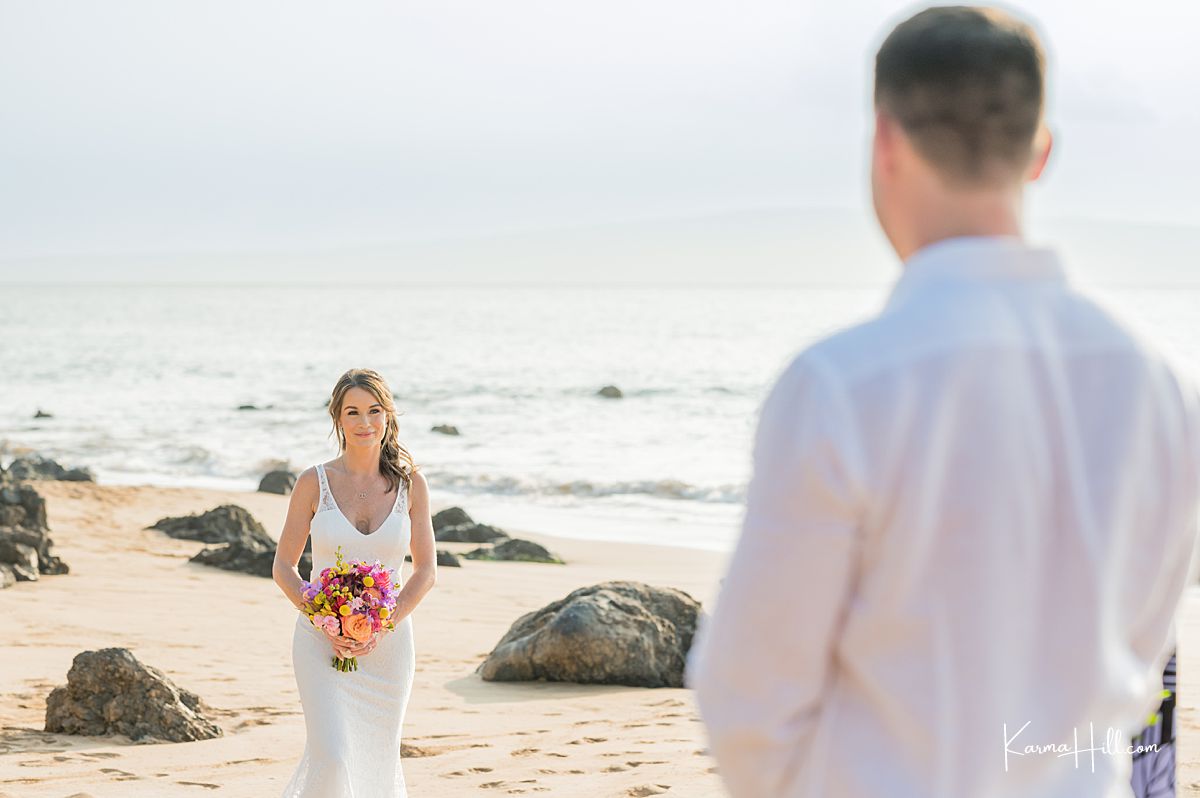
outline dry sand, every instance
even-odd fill
[[[282,525],[288,498],[271,494],[45,481],[37,486],[45,498],[56,551],[72,572],[0,591],[0,615],[7,627],[0,646],[0,798],[110,796],[279,796],[303,750],[305,728],[289,657],[295,611],[272,581],[186,562],[205,544],[175,540],[144,527],[164,516],[202,512],[224,502],[241,504],[275,535]],[[412,796],[541,794],[595,798],[660,795],[699,798],[724,795],[689,691],[546,683],[487,683],[473,671],[516,618],[582,586],[612,579],[632,579],[682,589],[710,606],[726,559],[719,553],[670,547],[586,541],[521,534],[564,556],[568,565],[466,561],[463,568],[439,568],[439,583],[413,615],[418,669],[405,725],[405,774]],[[79,651],[122,645],[216,708],[223,738],[192,743],[135,745],[122,738],[89,738],[43,733],[46,695],[65,680],[72,659]],[[1200,795],[1196,698],[1185,678],[1180,689],[1179,795]],[[1185,676],[1200,666],[1200,655],[1191,644],[1200,634],[1200,595],[1190,592],[1180,622],[1179,672]]]
[[[285,516],[288,498],[273,494],[45,481],[36,485],[45,498],[56,551],[72,572],[0,591],[0,614],[7,626],[0,651],[0,796],[255,796],[279,796],[303,750],[305,727],[290,661],[295,610],[272,581],[186,562],[205,545],[143,528],[162,517],[201,512],[223,503],[241,504],[276,536]],[[543,683],[486,683],[473,671],[516,618],[585,585],[612,579],[632,579],[682,589],[707,604],[715,591],[725,559],[718,553],[670,547],[595,542],[522,534],[563,556],[568,565],[467,561],[462,568],[439,568],[439,582],[413,614],[418,669],[403,732],[408,749],[403,768],[412,796],[543,794],[566,796],[718,796],[723,794],[688,690]],[[45,697],[65,680],[73,657],[82,650],[122,646],[213,706],[224,737],[191,743],[134,745],[123,738],[90,738],[44,733]]]

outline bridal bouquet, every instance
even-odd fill
[[[377,560],[372,563],[354,560],[345,562],[339,545],[335,553],[336,561],[334,567],[322,569],[318,580],[305,581],[302,593],[305,603],[304,611],[314,627],[335,635],[341,634],[362,643],[381,630],[394,631],[395,625],[391,618],[395,609],[394,581],[395,570],[386,568]],[[334,655],[331,665],[339,671],[357,670],[357,657],[343,659]]]

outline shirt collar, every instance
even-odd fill
[[[965,281],[1014,280],[1064,280],[1066,276],[1057,253],[1051,248],[1031,246],[1015,235],[993,235],[989,236],[960,236],[941,239],[925,246],[910,255],[904,262],[904,272],[894,286],[887,304],[892,306],[918,286],[929,281],[952,280]]]

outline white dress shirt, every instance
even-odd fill
[[[1200,454],[1200,399],[1194,385],[1128,325],[1071,285],[1053,250],[1030,247],[1014,236],[946,238],[911,255],[880,316],[814,343],[787,367],[761,408],[744,525],[711,616],[703,616],[686,668],[721,776],[737,798],[1059,798],[1130,796],[1128,741],[1157,706],[1175,610],[1189,575],[1195,576]]]

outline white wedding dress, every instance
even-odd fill
[[[407,798],[400,757],[401,729],[414,678],[415,656],[411,615],[396,624],[396,631],[385,633],[372,653],[358,657],[358,671],[340,672],[332,667],[333,650],[324,633],[312,626],[303,613],[298,613],[293,638],[293,667],[305,718],[306,743],[303,755],[283,794],[284,798]],[[319,507],[311,522],[313,578],[335,563],[335,550],[340,544],[344,560],[378,561],[395,571],[398,584],[411,536],[407,491],[402,481],[392,511],[376,531],[365,535],[339,509],[330,491],[322,464],[316,466],[320,487]]]

